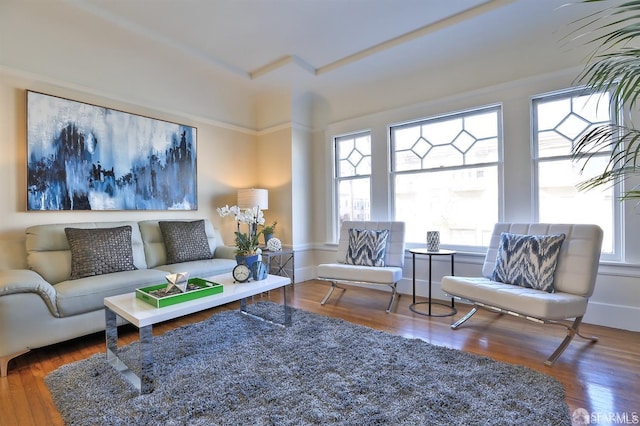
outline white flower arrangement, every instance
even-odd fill
[[[263,211],[257,208],[247,208],[243,210],[236,205],[229,207],[227,204],[223,207],[216,209],[219,215],[222,217],[233,215],[235,220],[240,223],[247,224],[253,224],[264,225],[265,221]]]
[[[262,210],[258,208],[247,208],[243,210],[235,205],[230,207],[227,205],[216,209],[220,217],[233,216],[237,223],[238,229],[235,233],[236,250],[236,254],[243,255],[253,255],[259,250],[259,243],[258,239],[261,232],[258,232],[257,225],[264,225],[265,221]],[[247,224],[249,229],[248,233],[240,232],[240,223]]]

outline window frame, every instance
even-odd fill
[[[390,213],[392,220],[396,220],[396,175],[423,173],[427,174],[440,171],[451,171],[496,166],[497,189],[497,215],[496,222],[502,221],[504,216],[504,152],[503,103],[492,103],[490,104],[412,120],[392,123],[387,126],[389,162],[388,164]],[[497,160],[493,162],[476,163],[467,165],[457,165],[438,168],[433,168],[396,171],[393,135],[394,129],[419,125],[423,125],[428,122],[446,121],[467,115],[486,113],[496,111],[497,119],[497,130],[496,134],[497,144]],[[441,246],[446,248],[469,253],[485,253],[489,245],[464,245],[447,243]],[[407,248],[422,247],[425,243],[407,242]]]
[[[540,177],[539,164],[560,161],[573,160],[570,154],[539,158],[538,124],[538,110],[536,103],[568,98],[583,95],[597,96],[598,92],[582,87],[573,87],[562,90],[535,95],[530,98],[531,120],[531,146],[532,178],[532,214],[535,222],[540,222],[540,200],[539,181]],[[612,217],[613,221],[612,236],[612,253],[601,252],[601,260],[610,261],[623,261],[623,244],[624,210],[621,202],[615,202],[620,199],[623,182],[611,186],[613,190]],[[617,102],[613,98],[613,89],[609,89],[609,93],[612,98],[609,105],[609,116],[613,118],[613,125],[623,125],[623,112],[616,109]],[[609,157],[607,153],[597,154],[596,157]]]
[[[373,173],[373,147],[372,132],[370,128],[356,131],[344,133],[332,136],[331,140],[332,152],[332,172],[333,178],[332,193],[333,207],[332,205],[333,221],[333,232],[334,240],[337,241],[341,224],[340,213],[340,194],[339,187],[341,182],[361,179],[368,176],[369,182],[369,217],[372,217],[372,208],[371,204],[373,195],[372,185]],[[344,177],[338,176],[339,172],[338,141],[350,138],[356,139],[363,136],[369,136],[371,169],[368,175],[356,175]]]

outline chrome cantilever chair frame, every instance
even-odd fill
[[[559,325],[566,328],[567,335],[550,357],[545,361],[545,365],[550,366],[560,357],[576,335],[595,343],[598,339],[594,336],[585,336],[580,333],[579,329],[595,286],[603,234],[602,229],[596,225],[544,224],[521,224],[497,223],[494,228],[484,263],[482,277],[459,277],[447,276],[442,278],[442,290],[451,296],[461,300],[471,302],[474,308],[452,325],[452,329],[457,329],[468,320],[481,308],[503,314],[508,314],[543,324]],[[554,277],[554,293],[491,281],[499,246],[500,238],[502,232],[532,235],[544,235],[564,233],[566,237],[560,252]]]
[[[321,305],[325,305],[333,293],[333,291],[337,288],[345,292],[346,288],[338,286],[338,281],[319,277],[318,279],[328,281],[331,283],[330,289],[321,302]],[[398,282],[395,282],[387,285],[391,288],[391,292],[392,292],[388,306],[386,310],[387,313],[391,312],[391,311],[396,300],[399,295],[396,288]],[[360,281],[341,280],[340,283],[360,285],[367,285],[372,283]]]
[[[544,363],[548,366],[552,366],[568,346],[576,335],[586,340],[589,340],[594,343],[598,341],[598,337],[594,336],[586,336],[580,333],[579,329],[583,316],[577,317],[573,322],[567,321],[558,321],[541,319],[521,314],[489,305],[477,302],[472,302],[474,306],[471,310],[451,326],[452,330],[458,328],[475,314],[480,307],[500,314],[507,314],[518,317],[541,324],[556,325],[564,327],[568,333],[564,339],[553,353]],[[455,298],[464,302],[467,300],[457,297]]]
[[[398,296],[396,287],[402,276],[404,261],[405,235],[405,222],[389,221],[345,221],[341,225],[338,248],[336,255],[336,262],[318,265],[318,279],[331,282],[331,286],[328,292],[321,302],[321,306],[326,304],[336,288],[346,290],[338,285],[339,283],[348,284],[380,285],[390,286],[391,290],[391,297],[386,312],[390,312]],[[385,267],[376,267],[345,264],[349,241],[349,232],[350,228],[361,229],[380,230],[389,229],[389,234],[385,257]]]

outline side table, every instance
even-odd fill
[[[264,249],[262,251],[263,262],[268,266],[269,274],[282,276],[290,278],[292,286],[295,282],[295,253],[293,249],[284,249],[277,251],[272,251]]]
[[[432,256],[450,256],[451,268],[451,275],[454,275],[454,257],[457,251],[440,249],[439,251],[430,251],[425,248],[417,248],[408,250],[412,253],[413,269],[413,302],[410,306],[410,310],[418,314],[437,317],[442,317],[451,316],[457,313],[457,309],[455,307],[453,297],[451,300],[451,305],[438,301],[432,300]],[[429,293],[427,302],[416,302],[416,255],[427,255],[429,262],[429,273],[428,277],[429,281]],[[450,312],[443,314],[436,314],[432,313],[432,304],[437,304],[450,308]],[[428,312],[422,312],[417,310],[416,305],[427,304],[428,306]]]

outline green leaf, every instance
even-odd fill
[[[640,0],[635,0],[607,7],[575,22],[580,25],[576,31],[581,33],[573,39],[592,36],[588,42],[596,46],[584,69],[576,79],[574,83],[583,84],[588,92],[611,92],[611,106],[618,111],[636,107],[640,97],[640,48],[632,47],[640,33]],[[590,160],[604,153],[608,155],[607,164],[601,173],[581,183],[577,188],[586,190],[605,185],[611,186],[622,183],[627,179],[640,173],[640,132],[632,127],[613,125],[604,125],[588,130],[572,148],[572,158],[577,161],[583,161],[582,172]],[[640,190],[632,189],[623,194],[622,199],[640,198]],[[580,3],[597,3],[605,0],[584,0]]]

